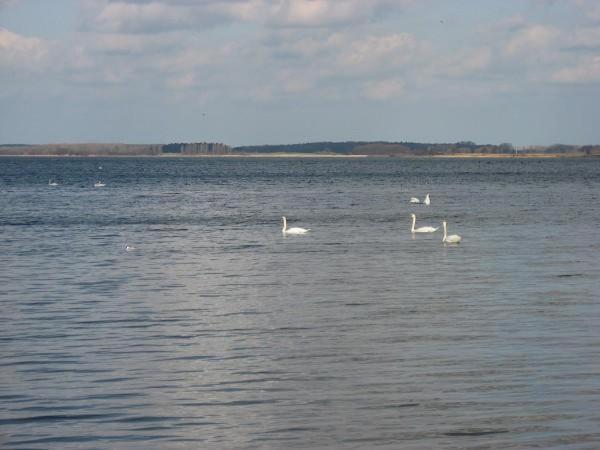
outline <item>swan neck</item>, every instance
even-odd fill
[[[443,222],[443,233],[444,231],[443,237],[444,242],[447,238],[447,227],[445,222]]]
[[[281,218],[283,219],[283,225],[282,232],[285,232],[287,228],[287,224],[286,217]]]
[[[415,232],[416,217],[414,214],[412,217],[412,221],[411,232]]]

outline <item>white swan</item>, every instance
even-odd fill
[[[428,206],[429,204],[430,206],[430,198],[429,193],[427,193],[425,199],[423,203]]]
[[[417,198],[416,197],[412,197],[410,200],[410,203],[420,203],[420,200]]]
[[[416,220],[416,216],[415,214],[411,214],[412,219],[412,223],[411,232],[414,233],[429,233],[437,231],[439,228],[432,227],[426,226],[415,229]]]
[[[287,228],[287,220],[285,216],[282,217],[283,225],[282,232],[284,235],[287,234],[295,234],[293,235],[304,234],[311,230],[307,229],[298,227]]]
[[[133,245],[126,245],[125,249],[127,252],[132,251],[136,249]]]
[[[48,185],[51,186],[58,186],[58,182],[50,180],[49,179]]]
[[[442,221],[444,233],[443,237],[442,242],[450,244],[457,244],[461,242],[462,238],[460,235],[453,235],[447,236],[447,226],[446,221]]]
[[[95,181],[94,187],[105,187],[105,183],[101,182],[102,181],[97,181],[96,183]]]

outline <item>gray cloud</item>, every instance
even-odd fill
[[[88,0],[81,9],[86,27],[55,45],[4,30],[0,42],[10,42],[11,53],[0,49],[4,64],[23,71],[26,65],[44,67],[47,61],[52,60],[54,79],[65,86],[134,92],[152,88],[152,94],[167,97],[182,95],[204,101],[212,99],[269,102],[312,98],[316,101],[357,98],[381,101],[392,101],[430,96],[491,96],[495,93],[527,89],[527,82],[588,83],[598,79],[596,59],[587,67],[580,48],[595,56],[595,47],[600,45],[600,36],[594,27],[565,30],[553,25],[536,23],[521,13],[516,13],[472,32],[473,43],[453,47],[449,53],[441,43],[426,39],[427,35],[385,28],[375,19],[385,11],[397,11],[411,2],[341,0],[336,10],[332,0],[169,0],[158,1],[134,0]],[[203,29],[229,22],[243,22],[252,25],[239,28],[231,33],[203,33]]]
[[[5,7],[9,6],[11,4],[17,3],[18,0],[0,0],[0,10]]]
[[[86,2],[83,13],[81,30],[93,30],[114,33],[147,33],[196,28],[211,27],[231,20],[224,11],[213,8],[214,3],[205,3],[190,5],[185,3],[147,2],[123,2],[96,0]]]
[[[82,9],[82,28],[108,32],[133,33],[156,32],[181,29],[200,29],[235,22],[253,23],[275,27],[293,27],[304,28],[342,26],[373,21],[391,12],[400,10],[415,0],[201,0],[197,1],[185,0],[87,0]]]

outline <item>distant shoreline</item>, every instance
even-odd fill
[[[355,154],[351,155],[341,154],[288,153],[248,153],[246,154],[225,154],[219,155],[197,154],[171,154],[149,155],[108,155],[96,154],[78,155],[74,154],[70,155],[36,154],[0,154],[0,158],[5,157],[32,158],[143,158],[164,159],[209,158],[207,159],[220,158],[318,158],[341,159],[374,158],[415,159],[520,159],[590,158],[597,157],[597,155],[587,155],[579,153],[552,154],[542,153],[502,154],[473,153],[438,155],[367,155]]]
[[[249,153],[247,154],[171,154],[149,155],[110,155],[94,154],[78,155],[74,154],[70,155],[40,154],[0,154],[0,157],[15,157],[48,158],[148,158],[159,159],[214,158],[355,158],[378,157],[387,157],[387,155],[355,155],[333,154],[292,153]],[[414,158],[410,156],[406,158]]]
[[[557,144],[545,146],[516,147],[509,143],[495,144],[477,144],[471,141],[463,141],[451,143],[386,142],[382,141],[345,141],[343,142],[310,142],[297,144],[259,145],[233,147],[223,143],[203,142],[156,144],[92,143],[20,144],[0,144],[0,156],[89,157],[149,157],[184,158],[188,157],[251,158],[354,158],[377,157],[417,158],[546,158],[600,156],[600,145],[571,145]]]
[[[495,158],[508,159],[513,158],[517,159],[522,158],[526,159],[529,158],[582,158],[593,157],[596,155],[587,155],[579,153],[550,154],[546,153],[524,153],[520,154],[463,154],[441,155],[434,155],[424,157],[426,158]]]

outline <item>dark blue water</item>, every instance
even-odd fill
[[[600,159],[554,160],[252,159],[100,159],[0,158],[0,449],[332,448],[475,449],[539,448],[596,449],[600,443]],[[411,236],[409,213],[416,212],[419,225],[438,225],[446,218],[451,232],[464,236],[461,246],[443,246],[440,234]],[[307,236],[282,237],[280,219],[284,214],[292,225],[312,228]],[[432,206],[409,205],[408,199],[431,193]],[[103,189],[92,187],[98,178],[107,184]],[[48,187],[48,179],[56,179],[61,185]]]

